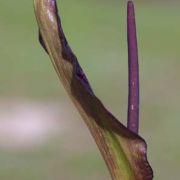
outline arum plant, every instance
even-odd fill
[[[39,39],[41,44],[48,54],[56,71],[58,76],[67,92],[89,129],[106,163],[113,180],[151,180],[153,176],[152,170],[147,160],[147,147],[144,139],[138,135],[139,107],[139,88],[138,65],[137,46],[135,21],[133,1],[128,1],[128,37],[129,71],[129,90],[128,113],[128,127],[126,127],[109,112],[95,94],[90,85],[81,67],[78,62],[77,58],[72,51],[67,41],[62,28],[60,16],[58,14],[58,10],[56,0],[34,0],[35,13],[39,29]]]

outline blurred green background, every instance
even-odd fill
[[[103,180],[109,180],[110,177],[99,152],[90,134],[79,115],[67,96],[57,77],[48,57],[37,41],[37,27],[33,7],[33,1],[29,0],[9,1],[1,0],[0,5],[0,163],[0,179],[5,180]],[[141,90],[141,122],[140,133],[146,140],[148,144],[148,155],[150,163],[154,170],[155,180],[179,180],[180,154],[180,122],[179,118],[180,86],[179,78],[180,74],[180,19],[179,1],[158,1],[135,1],[139,46],[139,55]],[[127,96],[127,53],[126,30],[126,1],[113,0],[109,1],[95,0],[58,0],[63,27],[68,40],[88,77],[94,90],[109,110],[113,112],[122,122],[126,124]]]

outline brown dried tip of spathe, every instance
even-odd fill
[[[80,66],[76,57],[69,46],[62,29],[61,22],[55,0],[34,0],[35,4],[35,11],[40,31],[39,36],[39,40],[43,47],[49,55],[58,74],[63,84],[78,110],[88,126],[104,158],[114,180],[119,180],[123,177],[123,180],[151,180],[153,177],[153,172],[147,160],[146,145],[145,141],[138,135],[130,131],[123,125],[109,112],[95,95],[81,67]],[[120,158],[121,156],[127,165],[128,172],[132,175],[125,173],[126,169],[120,169],[121,165],[124,166],[116,158]],[[120,152],[116,152],[115,147],[117,147]],[[117,153],[120,157],[116,157]]]

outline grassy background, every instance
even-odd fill
[[[160,180],[170,179],[174,180],[179,179],[180,156],[179,131],[180,123],[179,119],[180,85],[179,79],[180,75],[180,25],[179,20],[180,14],[178,1],[152,1],[143,3],[143,1],[136,1],[136,12],[138,32],[141,87],[141,135],[148,141],[148,154],[150,163],[154,169],[155,179]],[[126,1],[78,0],[59,0],[59,6],[65,33],[70,43],[90,81],[95,92],[109,109],[124,123],[126,119],[127,95],[127,55],[126,32]],[[0,35],[1,39],[0,48],[0,99],[27,98],[32,100],[49,101],[69,101],[69,100],[54,71],[48,57],[39,45],[37,38],[37,27],[33,10],[33,2],[28,0],[11,1],[1,0],[0,7]],[[105,166],[95,145],[87,131],[82,129],[74,129],[70,136],[76,135],[80,131],[83,135],[78,135],[76,140],[81,139],[85,135],[85,138],[78,149],[74,143],[66,143],[66,136],[56,138],[38,148],[35,148],[28,151],[11,151],[0,149],[0,179],[9,180],[60,180],[58,179],[66,180],[70,179],[79,180],[101,180],[110,179]],[[79,119],[79,115],[75,113],[76,119]],[[68,135],[70,141],[74,141]]]

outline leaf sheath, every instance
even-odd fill
[[[141,137],[130,131],[123,125],[109,112],[95,95],[83,71],[78,62],[76,57],[69,46],[62,29],[60,18],[58,15],[57,5],[55,0],[34,0],[35,12],[39,28],[40,36],[39,40],[49,55],[53,65],[65,89],[87,125],[99,148],[110,172],[113,180],[152,180],[152,171],[147,161],[146,154],[146,143]]]

